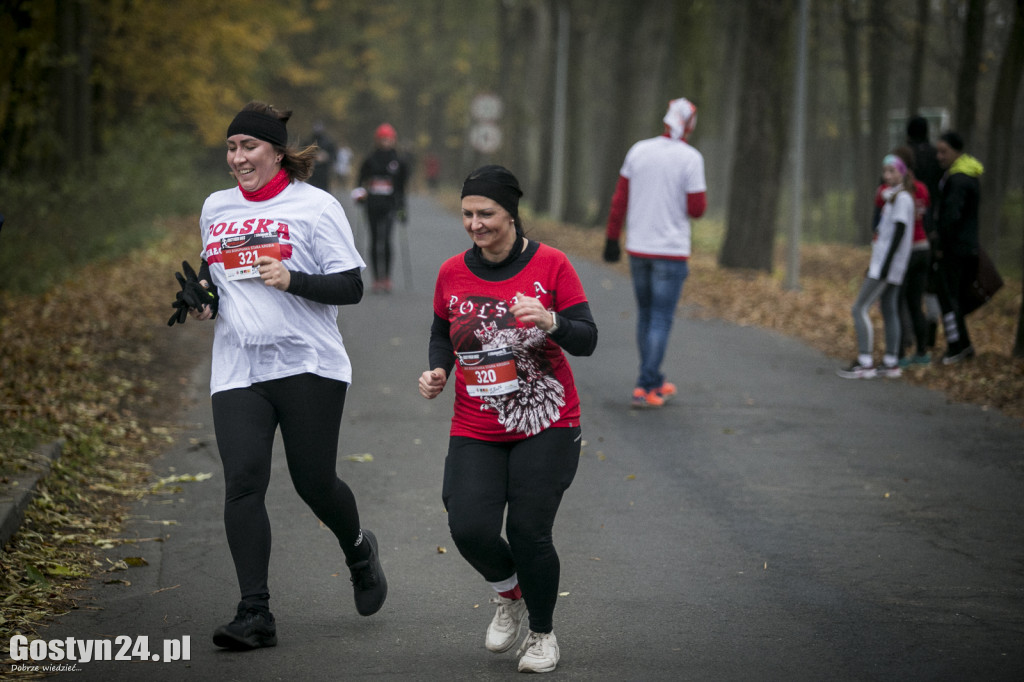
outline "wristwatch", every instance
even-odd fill
[[[550,335],[557,331],[559,327],[559,323],[557,315],[554,311],[551,311],[552,325],[549,329],[545,330],[546,334]]]

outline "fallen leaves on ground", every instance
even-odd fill
[[[187,349],[165,324],[176,287],[173,274],[180,260],[182,237],[194,238],[194,220],[167,222],[167,240],[115,263],[98,263],[75,271],[65,283],[38,297],[14,296],[0,292],[0,487],[38,470],[35,448],[55,440],[63,441],[62,454],[40,485],[19,531],[0,555],[0,642],[9,642],[11,634],[31,634],[39,623],[76,605],[74,591],[89,577],[105,571],[96,549],[135,540],[109,540],[120,535],[130,503],[149,493],[150,458],[173,440],[174,416],[182,401],[192,360]]]
[[[182,245],[195,242],[195,219],[165,221],[166,240],[114,263],[99,263],[76,271],[66,283],[37,298],[0,294],[0,485],[10,485],[17,476],[37,468],[36,446],[60,438],[65,451],[43,483],[20,531],[0,555],[0,641],[7,642],[14,633],[32,634],[39,623],[76,605],[75,589],[106,570],[95,549],[164,538],[121,538],[130,503],[146,494],[168,494],[182,480],[200,481],[205,474],[153,483],[148,461],[174,440],[176,414],[183,401],[195,361],[209,352],[208,343],[189,330],[164,325],[177,287],[172,275],[180,265]],[[695,317],[712,317],[772,329],[799,339],[843,362],[855,352],[850,309],[868,259],[867,249],[831,245],[803,247],[800,292],[784,290],[780,275],[718,269],[713,254],[696,253],[680,310]],[[1024,361],[1009,358],[1021,295],[1019,282],[1009,281],[993,300],[968,320],[978,356],[970,362],[905,374],[906,381],[944,392],[950,400],[990,406],[1024,421]],[[538,220],[530,220],[529,234],[576,257],[599,261],[604,242],[603,231]],[[609,266],[628,276],[626,262]],[[112,590],[131,581],[107,580]]]
[[[374,458],[372,454],[368,453],[364,453],[360,454],[354,454],[346,456],[345,459],[348,461],[363,463],[373,462]]]

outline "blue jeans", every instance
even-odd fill
[[[637,257],[630,255],[630,265],[635,297],[637,304],[637,342],[640,360],[640,372],[637,385],[647,391],[659,388],[665,380],[661,367],[667,347],[675,312],[682,290],[683,284],[688,275],[688,261]]]

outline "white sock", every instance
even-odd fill
[[[511,577],[505,580],[496,582],[489,583],[495,591],[500,593],[509,591],[515,588],[518,583],[518,579],[517,574],[514,573]]]

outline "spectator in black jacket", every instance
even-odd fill
[[[931,235],[934,230],[932,223],[934,215],[934,207],[938,197],[938,188],[943,172],[938,160],[935,146],[930,141],[928,120],[921,116],[914,116],[908,122],[906,131],[907,137],[907,146],[911,149],[912,159],[909,164],[915,176],[927,189],[929,204],[927,209],[922,216],[922,225],[927,235]],[[935,245],[930,242],[926,287],[922,295],[926,313],[926,347],[934,347],[938,323],[941,315],[937,292],[939,288],[937,269],[937,264],[931,252]],[[924,358],[919,352],[917,358]]]
[[[978,272],[979,232],[980,177],[984,171],[983,165],[974,157],[964,152],[964,141],[958,133],[950,130],[941,136],[936,146],[938,160],[945,173],[940,181],[938,197],[934,202],[935,214],[933,242],[936,246],[935,255],[938,263],[940,279],[939,296],[948,348],[942,359],[943,364],[953,364],[973,356],[975,352],[971,344],[960,302],[961,287],[973,281]]]

